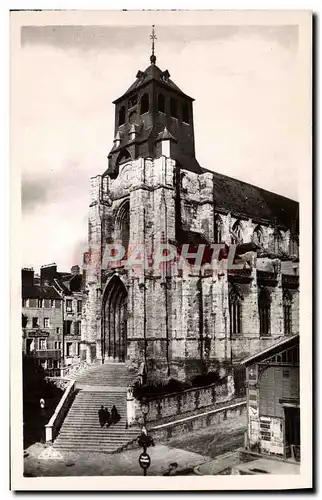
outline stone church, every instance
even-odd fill
[[[115,100],[115,132],[106,171],[91,179],[91,200],[89,210],[88,251],[85,256],[85,301],[82,329],[81,357],[89,363],[124,362],[132,369],[139,370],[143,367],[149,379],[172,378],[183,380],[226,363],[231,364],[276,342],[286,335],[299,333],[299,205],[295,201],[205,168],[199,164],[196,157],[194,137],[193,100],[174,83],[168,70],[163,71],[157,66],[153,45],[150,64],[145,71],[138,71],[134,82],[123,95]],[[176,249],[177,257],[164,265],[153,265],[154,251],[166,244]],[[105,262],[106,246],[117,242],[126,250],[122,259]],[[147,265],[127,265],[126,259],[138,249],[145,249]],[[223,249],[217,255],[218,266],[214,266],[207,251],[213,243],[222,243]],[[201,266],[196,266],[189,256],[201,248],[205,249]],[[236,248],[232,266],[227,265],[229,248]],[[185,266],[178,266],[178,256],[185,261]],[[184,253],[183,248],[188,245],[190,254]]]

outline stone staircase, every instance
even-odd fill
[[[139,427],[126,429],[126,398],[127,388],[133,377],[127,371],[124,364],[110,363],[112,364],[97,365],[76,377],[76,388],[77,394],[54,443],[54,447],[58,450],[65,451],[100,452],[111,453],[119,451],[137,438],[140,432]],[[110,411],[114,404],[122,417],[116,425],[101,428],[98,416],[98,411],[102,405],[107,407]]]
[[[134,374],[129,372],[123,363],[106,363],[103,365],[95,365],[79,375],[75,377],[77,388],[83,388],[87,386],[94,387],[118,387],[126,389],[135,377]]]

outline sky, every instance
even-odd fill
[[[81,263],[82,252],[86,250],[90,178],[105,171],[109,152],[113,143],[114,119],[114,100],[125,92],[135,79],[136,72],[149,66],[151,27],[141,26],[26,26],[21,28],[21,47],[19,51],[19,106],[15,132],[22,178],[22,265],[38,269],[41,265],[56,262],[60,271],[68,270],[72,265]],[[172,80],[187,94],[194,98],[194,116],[196,156],[201,166],[262,187],[298,201],[298,175],[301,159],[300,141],[293,126],[300,120],[296,80],[297,76],[298,30],[296,25],[256,26],[238,25],[176,26],[156,25],[156,47],[157,65],[163,70],[168,69]]]

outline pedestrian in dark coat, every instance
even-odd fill
[[[104,408],[104,412],[106,427],[108,427],[110,425],[111,421],[111,416],[109,411],[107,407]]]
[[[121,417],[117,410],[116,406],[114,404],[111,410],[111,423],[115,424],[114,425],[119,421]]]
[[[99,422],[101,427],[103,427],[105,424],[105,411],[103,405],[102,405],[100,409],[98,411]]]

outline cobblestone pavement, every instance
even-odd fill
[[[229,420],[223,422],[218,426],[211,426],[192,433],[187,433],[172,439],[164,445],[158,444],[154,447],[149,448],[148,452],[151,458],[151,465],[148,471],[148,475],[163,475],[171,463],[176,462],[179,470],[191,475],[193,467],[208,462],[220,455],[235,449],[242,445],[244,433],[246,429],[245,416],[241,415],[233,421]],[[142,470],[138,463],[138,459],[141,449],[134,449],[115,454],[111,454],[76,452],[61,452],[63,459],[42,459],[38,457],[46,449],[44,444],[36,443],[27,449],[28,456],[24,460],[24,470],[26,476],[102,476],[125,475],[142,475]]]
[[[27,450],[28,455],[24,460],[24,471],[25,477],[30,477],[49,476],[53,477],[62,476],[100,476],[131,475],[136,476],[143,475],[143,472],[139,465],[138,460],[141,450],[137,449],[130,450],[116,454],[89,453],[75,452],[60,452],[64,459],[40,459],[39,456],[45,449],[45,445],[37,443]],[[210,461],[210,457],[201,455],[191,452],[162,445],[157,445],[148,450],[151,460],[151,465],[148,471],[148,475],[162,475],[168,468],[170,463],[177,462],[179,470],[185,471],[188,475],[194,466]]]

